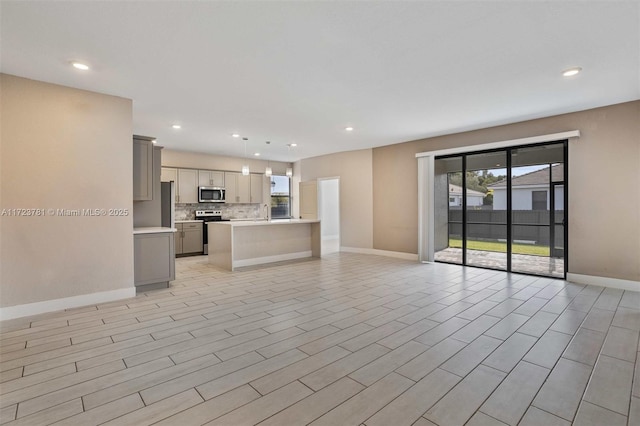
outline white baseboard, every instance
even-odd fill
[[[134,287],[120,289],[63,298],[0,308],[0,320],[5,320],[18,318],[67,309],[89,305],[98,304],[134,297],[136,296],[136,289]]]
[[[312,251],[307,251],[291,253],[278,255],[268,256],[258,258],[254,258],[242,260],[233,260],[233,268],[244,267],[277,262],[312,257]]]
[[[640,281],[625,280],[621,279],[586,275],[571,273],[567,273],[566,281],[582,284],[592,285],[632,291],[640,291]]]
[[[418,261],[418,255],[416,254],[383,250],[363,248],[349,247],[341,246],[339,251],[345,252],[365,254],[378,255],[382,256]]]

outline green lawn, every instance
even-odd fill
[[[467,244],[467,248],[473,250],[500,252],[506,253],[506,242],[493,242],[468,240]],[[518,254],[542,256],[549,256],[550,254],[548,246],[538,246],[522,244],[512,244],[512,251],[514,254]],[[449,247],[458,248],[462,248],[462,240],[458,239],[449,239]]]

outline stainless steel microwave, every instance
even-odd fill
[[[218,187],[212,187],[200,186],[198,191],[199,195],[198,199],[200,203],[225,203],[225,189]]]

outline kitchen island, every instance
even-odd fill
[[[208,259],[210,264],[232,271],[239,267],[250,266],[288,260],[310,257],[320,257],[321,249],[321,235],[320,221],[316,220],[292,220],[221,222],[208,222]]]

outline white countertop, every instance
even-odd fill
[[[268,221],[259,219],[257,220],[229,221],[227,222],[222,221],[218,222],[208,222],[209,225],[213,224],[218,225],[235,227],[258,226],[283,225],[298,224],[304,224],[319,223],[320,220],[289,219],[276,219]]]
[[[175,223],[201,223],[204,221],[202,220],[176,220]]]
[[[133,235],[140,234],[161,233],[167,233],[176,232],[177,230],[176,228],[166,227],[142,227],[138,228],[134,228],[133,230]]]

